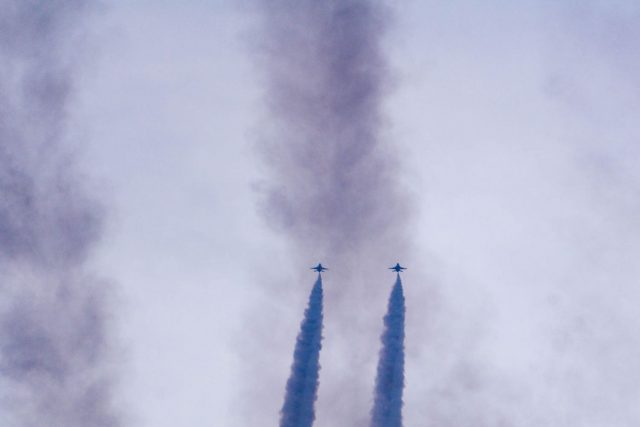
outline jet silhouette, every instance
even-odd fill
[[[389,269],[394,271],[398,273],[399,273],[404,270],[406,270],[406,268],[399,265],[401,264],[397,263],[396,265],[390,268]]]
[[[310,268],[310,269],[315,271],[319,273],[323,272],[324,271],[328,270],[328,268],[323,267],[321,263],[320,262],[317,266]]]

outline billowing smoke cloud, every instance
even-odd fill
[[[402,427],[402,408],[403,402],[402,398],[404,386],[404,343],[405,301],[400,276],[398,275],[390,296],[387,313],[384,318],[385,329],[381,338],[382,346],[378,367],[375,387],[374,404],[372,411],[371,427]]]
[[[367,425],[371,401],[371,389],[376,356],[377,324],[385,296],[382,287],[375,285],[388,262],[406,254],[407,202],[398,184],[396,155],[384,138],[384,118],[382,103],[389,86],[389,76],[382,42],[389,26],[388,11],[382,2],[359,0],[334,1],[279,0],[259,1],[261,28],[259,39],[260,66],[266,79],[265,90],[268,118],[261,129],[260,149],[267,167],[263,191],[263,210],[271,225],[289,240],[292,246],[291,257],[297,268],[321,261],[330,266],[338,285],[326,288],[328,332],[322,356],[328,360],[323,370],[323,387],[319,397],[319,425]],[[353,310],[363,304],[373,310]]]
[[[297,340],[294,353],[294,358],[290,377],[287,383],[285,401],[281,413],[280,427],[311,427],[315,419],[315,403],[317,396],[320,366],[319,361],[322,337],[323,317],[323,297],[322,280],[319,276],[311,292],[308,304]]]
[[[362,254],[364,244],[397,229],[397,213],[404,208],[394,182],[394,157],[381,143],[380,132],[381,122],[380,105],[386,82],[387,72],[381,50],[381,40],[386,28],[385,9],[375,1],[351,0],[339,2],[329,2],[280,0],[264,2],[265,28],[264,55],[268,76],[267,100],[270,110],[274,136],[264,144],[264,152],[272,172],[267,209],[270,218],[309,254],[321,255],[332,254],[337,258],[347,254]]]
[[[82,0],[48,1],[2,1],[0,15],[0,278],[0,424],[9,426],[110,427],[121,425],[111,405],[111,381],[107,366],[107,304],[108,294],[103,283],[90,275],[83,265],[101,230],[101,208],[87,197],[73,166],[73,157],[63,143],[68,101],[74,78],[74,52],[78,50],[82,27],[90,2]]]

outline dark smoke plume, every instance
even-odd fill
[[[381,337],[382,347],[378,364],[374,398],[374,405],[372,413],[371,427],[402,427],[402,397],[404,386],[404,347],[405,301],[400,277],[399,274],[390,296],[388,304],[388,311],[384,318],[385,329]]]
[[[296,344],[290,378],[287,383],[285,401],[281,413],[280,427],[311,427],[315,418],[315,411],[314,407],[317,396],[319,373],[319,357],[321,348],[323,319],[323,297],[322,280],[319,276],[312,290]]]
[[[386,27],[385,9],[376,1],[350,0],[342,1],[279,0],[263,2],[265,21],[264,57],[268,75],[267,101],[270,111],[274,134],[264,147],[265,156],[272,172],[267,212],[275,224],[285,231],[308,253],[341,255],[362,252],[364,242],[370,242],[374,236],[383,236],[393,228],[392,223],[404,206],[395,187],[394,156],[381,144],[380,131],[382,122],[380,106],[386,83],[387,72],[381,49],[381,40]]]
[[[85,262],[101,231],[101,208],[87,196],[73,167],[72,155],[63,142],[69,97],[74,81],[74,58],[90,3],[83,0],[45,1],[3,0],[0,9],[0,278],[0,424],[13,427],[112,427],[121,425],[111,403],[111,377],[108,372],[107,293],[105,285],[86,272]]]

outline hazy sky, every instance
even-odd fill
[[[338,265],[325,279],[327,314],[316,426],[366,426],[372,395],[375,364],[386,298],[395,278],[384,269],[399,260],[409,267],[404,277],[407,305],[406,426],[514,426],[628,427],[640,424],[640,320],[638,316],[640,264],[640,152],[638,122],[640,110],[640,6],[635,1],[470,1],[391,1],[395,16],[384,42],[394,84],[383,104],[387,120],[383,139],[399,154],[402,184],[411,197],[410,237],[414,248],[406,260],[387,259],[365,302],[345,297],[338,303],[339,270],[358,269],[359,265]],[[95,270],[116,283],[119,304],[114,309],[123,354],[119,398],[133,426],[272,426],[277,422],[296,332],[314,276],[306,270],[316,259],[302,265],[291,258],[286,239],[267,226],[257,210],[258,190],[268,173],[255,149],[266,114],[263,102],[265,75],[255,57],[257,12],[250,2],[210,1],[117,1],[107,3],[92,19],[85,63],[72,105],[68,139],[80,147],[80,162],[93,191],[108,208],[107,230],[95,258]],[[355,386],[340,394],[337,385],[356,372]],[[353,319],[358,328],[341,327],[330,319]]]

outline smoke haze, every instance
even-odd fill
[[[75,62],[85,17],[91,6],[90,1],[3,1],[0,16],[0,238],[2,249],[0,253],[0,356],[1,424],[14,427],[52,426],[61,427],[112,427],[121,425],[111,403],[111,377],[108,371],[107,286],[92,276],[83,265],[101,232],[101,207],[88,197],[73,166],[74,156],[64,143],[68,100],[74,85]]]
[[[279,238],[255,218],[250,183],[260,175],[267,178],[265,188],[297,184],[263,172],[247,148],[247,132],[259,119],[262,67],[247,59],[242,30],[255,23],[231,1],[141,2],[114,0],[114,20],[125,32],[105,38],[110,52],[99,78],[86,88],[88,103],[82,114],[95,125],[93,172],[116,180],[125,233],[108,247],[117,276],[136,305],[127,329],[136,345],[136,367],[126,389],[146,425],[154,427],[184,425],[273,426],[277,419],[291,362],[291,352],[312,276],[307,268],[321,261],[331,268],[324,278],[325,323],[316,427],[368,426],[381,322],[392,276],[380,277],[381,269],[399,261],[411,268],[403,278],[406,298],[406,371],[403,416],[406,426],[516,426],[637,427],[640,423],[640,320],[636,314],[640,299],[639,149],[638,136],[640,58],[638,52],[640,6],[636,0],[534,1],[393,1],[394,20],[381,37],[397,83],[383,105],[390,124],[381,136],[380,152],[389,140],[404,164],[399,176],[410,186],[417,219],[408,231],[417,247],[405,256],[390,245],[373,245],[359,249],[374,256],[329,260],[308,240],[285,252]],[[271,117],[265,125],[265,149],[294,127],[279,125]],[[285,25],[311,28],[302,41],[290,31],[290,45],[315,38],[313,22],[291,20]],[[252,321],[235,328],[229,320],[258,309]],[[282,231],[287,219],[272,209],[270,214]],[[242,358],[225,349],[226,342],[241,348]],[[441,295],[438,301],[423,289],[436,286]],[[309,67],[301,82],[313,81],[315,69]],[[274,15],[283,2],[266,2]],[[244,371],[249,364],[262,365],[260,371]],[[382,194],[384,208],[397,209]],[[366,238],[385,240],[376,231]],[[414,277],[420,269],[430,280]],[[286,59],[299,53],[279,52]],[[259,42],[270,42],[265,30]],[[236,390],[249,382],[252,390]]]
[[[391,276],[380,278],[380,270],[399,260],[410,268],[404,278],[406,301],[406,370],[403,417],[408,427],[515,426],[637,427],[640,423],[640,320],[636,314],[640,300],[639,143],[639,4],[636,0],[534,1],[395,1],[393,26],[383,17],[380,36],[397,82],[384,105],[376,152],[386,159],[388,140],[403,160],[399,178],[410,186],[416,220],[408,231],[417,248],[409,253],[385,231],[355,234],[376,244],[362,245],[352,260],[321,253],[311,240],[295,239],[295,251],[282,249],[276,235],[255,218],[250,182],[265,175],[264,194],[297,183],[273,172],[274,162],[264,174],[247,150],[247,130],[258,121],[263,69],[246,59],[243,30],[255,23],[231,1],[141,2],[114,0],[98,77],[84,80],[75,79],[71,37],[87,18],[81,2],[2,1],[1,145],[24,164],[36,165],[33,147],[43,129],[70,129],[64,116],[51,109],[37,121],[26,118],[50,103],[25,95],[18,78],[29,69],[30,88],[54,94],[53,86],[35,84],[37,75],[52,75],[48,64],[59,70],[61,95],[77,86],[86,102],[69,117],[89,125],[92,137],[86,141],[91,174],[114,183],[123,232],[104,246],[109,277],[117,277],[135,308],[127,325],[136,365],[122,390],[135,405],[141,425],[159,427],[182,425],[271,426],[277,422],[295,339],[312,276],[291,277],[320,261],[332,268],[324,279],[326,306],[317,427],[368,426],[380,328]],[[74,292],[90,283],[80,265],[83,257],[64,232],[66,244],[35,230],[53,229],[3,213],[1,234],[27,236],[41,247],[68,248],[32,256],[25,241],[2,241],[2,312],[38,312],[47,322],[72,316],[44,293],[55,277],[36,260],[67,252]],[[3,373],[1,425],[16,426],[19,412],[36,427],[53,407],[30,411],[50,393],[61,412],[80,402],[67,386],[21,386]],[[57,209],[40,209],[35,217],[48,221],[89,210],[47,199],[53,185],[32,168],[11,178],[17,187],[38,176],[38,199]],[[270,117],[264,128],[264,154],[294,128]],[[292,19],[285,25],[307,27],[310,31],[281,42],[311,46],[316,22]],[[43,163],[49,177],[67,155],[60,137],[52,160]],[[406,218],[391,192],[372,204],[401,212],[395,231]],[[265,203],[275,229],[287,229],[287,220],[274,203]],[[237,328],[229,321],[258,308],[254,321]],[[3,190],[2,207],[31,203]],[[279,73],[306,69],[299,82],[314,81],[314,68],[295,65]],[[80,332],[75,328],[54,335],[55,323],[37,322],[49,336]],[[85,193],[74,179],[68,179],[73,200]],[[91,242],[86,229],[73,228],[79,241]],[[271,16],[286,3],[266,2]],[[290,4],[300,17],[312,6]],[[242,359],[226,349],[225,343],[241,348]],[[440,293],[438,301],[425,290],[435,285]],[[1,170],[3,186],[9,175],[4,159]],[[298,54],[274,49],[284,60]],[[383,94],[389,82],[383,60]],[[259,371],[244,370],[248,364],[262,364]],[[264,30],[260,42],[274,46]],[[88,371],[102,373],[100,361]],[[430,280],[415,278],[419,268]],[[63,339],[54,345],[74,349]],[[251,393],[239,388],[251,382]]]

